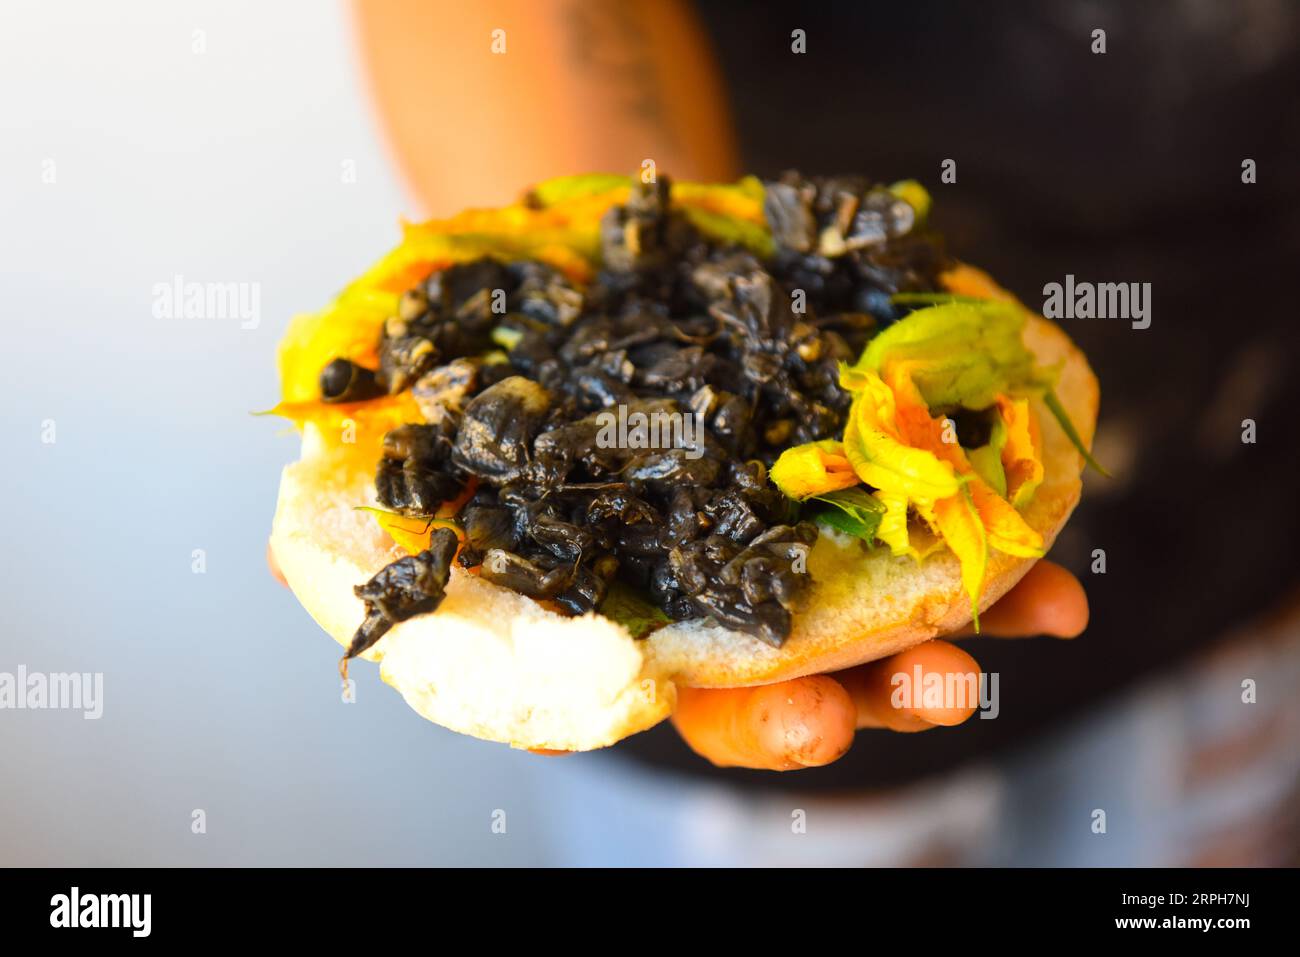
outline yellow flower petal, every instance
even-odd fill
[[[414,555],[428,548],[433,529],[437,527],[451,528],[460,540],[464,540],[464,533],[455,523],[445,520],[416,518],[404,516],[398,513],[361,505],[358,509],[371,513],[380,527],[408,554]]]
[[[375,464],[382,453],[382,443],[385,433],[403,424],[423,422],[423,415],[410,392],[359,402],[331,404],[316,400],[292,403],[282,402],[265,414],[276,415],[290,420],[300,430],[309,424],[314,426],[340,465],[373,473]]]
[[[955,494],[960,484],[950,464],[942,461],[929,451],[901,440],[894,393],[874,372],[858,373],[861,387],[855,394],[845,431],[844,453],[861,479],[874,488],[914,498],[934,500]]]
[[[949,464],[941,461],[928,451],[905,445],[879,429],[863,428],[857,420],[851,418],[845,430],[845,453],[857,474],[864,482],[874,488],[906,495],[910,498],[937,499],[953,494],[961,485]]]
[[[886,510],[876,531],[876,536],[890,548],[892,554],[897,555],[909,554],[915,557],[919,557],[916,551],[911,545],[907,526],[908,512],[908,500],[905,494],[877,491],[874,496],[884,505]]]
[[[987,566],[989,544],[984,525],[972,499],[971,491],[964,489],[958,494],[934,503],[934,516],[943,539],[960,561],[962,585],[971,601],[972,617],[977,632],[979,627],[978,616],[979,602]]]
[[[783,452],[770,470],[770,478],[788,497],[799,500],[858,485],[860,481],[849,461],[845,456],[841,442],[828,440],[794,447]]]
[[[1007,554],[1022,557],[1041,557],[1044,553],[1042,536],[1030,526],[1016,510],[980,479],[974,477],[969,485],[970,494],[987,534],[989,546]]]

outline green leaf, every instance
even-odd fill
[[[1109,472],[1096,460],[1085,446],[1071,421],[1067,412],[1053,390],[1048,390],[1044,396],[1044,402],[1062,428],[1067,437],[1083,457],[1088,465],[1105,477],[1111,477]]]
[[[599,613],[624,626],[634,638],[639,638],[671,621],[667,615],[636,589],[616,579],[610,586],[605,598],[598,607]]]
[[[1001,451],[990,444],[973,450],[967,450],[967,458],[976,474],[1002,498],[1007,498],[1005,469],[1001,461]]]
[[[1005,469],[1001,458],[1007,439],[1007,428],[1000,415],[995,413],[992,418],[992,425],[988,443],[978,448],[966,450],[968,460],[977,474],[1004,499],[1007,495],[1007,483]]]
[[[827,507],[817,510],[812,516],[817,520],[838,530],[858,537],[869,543],[873,541],[886,507],[862,487],[853,487],[813,497],[810,501],[823,503]]]

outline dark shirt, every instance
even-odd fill
[[[986,671],[1000,673],[1000,716],[922,735],[867,734],[840,763],[798,775],[798,787],[879,787],[900,784],[1017,746],[1140,680],[1172,666],[1279,601],[1299,581],[1296,439],[1300,248],[1300,133],[1294,99],[1300,84],[1300,5],[1288,3],[866,4],[779,5],[708,1],[700,7],[728,81],[746,169],[768,177],[792,166],[812,175],[855,171],[883,180],[916,177],[934,197],[934,220],[955,256],[983,267],[1035,309],[1042,309],[1044,283],[1064,281],[1151,282],[1152,326],[1140,331],[1122,319],[1061,320],[1087,354],[1103,391],[1097,447],[1115,478],[1087,477],[1083,501],[1050,555],[1079,575],[1090,595],[1092,625],[1078,642],[973,640],[967,645]],[[630,754],[683,769],[708,770],[665,726],[624,743]],[[781,775],[727,771],[735,784],[791,786]],[[940,163],[957,161],[957,183],[940,183]],[[791,52],[791,30],[806,30],[807,53]],[[1105,550],[1106,574],[1091,573],[1093,549]],[[1242,183],[1242,162],[1255,160],[1258,182]],[[1256,443],[1242,442],[1243,419],[1255,421]],[[1106,53],[1092,53],[1096,28],[1106,30]]]

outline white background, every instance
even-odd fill
[[[104,672],[104,717],[90,722],[73,712],[0,711],[0,864],[128,864],[537,862],[558,854],[552,816],[538,811],[537,789],[566,771],[541,758],[460,737],[418,719],[368,665],[356,669],[359,703],[340,703],[333,645],[267,572],[263,555],[282,464],[296,457],[296,440],[280,421],[249,416],[277,401],[273,348],[291,313],[316,308],[397,240],[397,217],[411,207],[389,169],[366,108],[343,6],[325,2],[6,2],[0,29],[0,271],[3,275],[3,454],[4,536],[0,670]],[[156,319],[152,289],[178,274],[188,281],[261,283],[261,325],[245,331],[237,320]],[[490,833],[492,811],[507,811],[507,835]],[[190,833],[195,808],[207,811],[207,834]],[[192,574],[191,553],[206,550],[207,574]],[[56,443],[41,443],[42,422],[55,420]],[[342,163],[355,162],[356,183],[342,183]],[[54,161],[55,183],[41,182],[47,159]],[[207,52],[192,50],[201,29]]]

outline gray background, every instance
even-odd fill
[[[5,399],[1,403],[6,521],[0,670],[104,672],[105,711],[98,722],[60,711],[0,711],[0,864],[129,864],[530,862],[547,855],[537,796],[539,780],[567,773],[541,758],[475,742],[417,720],[370,666],[357,669],[358,704],[340,703],[332,644],[266,572],[263,554],[282,464],[296,457],[296,439],[276,420],[250,417],[277,400],[273,346],[292,312],[319,308],[348,279],[396,241],[398,215],[408,207],[365,112],[343,7],[328,3],[5,3],[0,38],[0,257],[4,275]],[[237,320],[154,319],[152,287],[180,273],[189,281],[261,283],[261,326],[245,331]],[[498,807],[507,811],[507,835],[490,833],[490,815]],[[207,811],[208,834],[190,833],[194,808]],[[195,548],[206,550],[207,574],[190,571]],[[41,423],[55,420],[57,442],[41,443]],[[356,184],[340,182],[345,160],[355,161]],[[194,30],[205,30],[206,53],[193,53]],[[41,182],[46,159],[55,161],[56,182]]]

